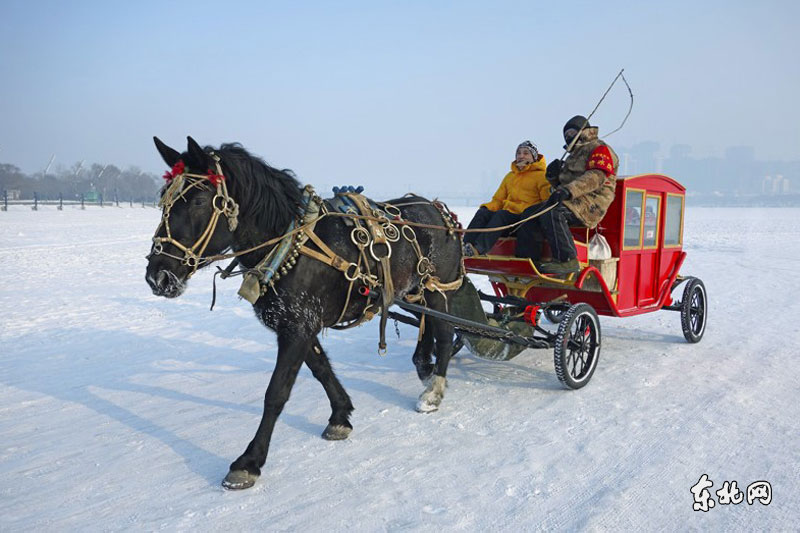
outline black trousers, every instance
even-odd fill
[[[517,255],[537,260],[541,258],[541,239],[543,235],[550,245],[554,261],[562,262],[577,258],[577,252],[569,226],[581,226],[585,224],[566,207],[560,204],[546,213],[521,225],[517,233]],[[521,218],[526,218],[542,208],[542,204],[538,204],[528,208],[522,213]]]
[[[487,228],[501,227],[518,221],[522,219],[522,215],[509,212],[504,210],[492,211],[485,207],[481,207],[468,225],[468,229]],[[491,232],[465,233],[463,241],[469,243],[475,247],[479,254],[485,254],[492,248],[494,244],[507,230],[500,230]]]

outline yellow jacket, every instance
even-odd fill
[[[504,210],[517,214],[521,213],[530,206],[548,199],[550,195],[550,183],[545,179],[546,163],[544,156],[540,155],[538,160],[525,166],[520,171],[515,162],[511,162],[511,171],[506,175],[491,201],[482,205],[493,211]]]

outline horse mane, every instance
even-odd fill
[[[204,147],[205,152],[213,151],[219,156],[230,194],[239,204],[241,219],[248,221],[272,234],[282,234],[296,217],[301,214],[302,190],[292,170],[273,168],[262,159],[251,154],[238,143],[226,143],[215,149],[211,147]]]

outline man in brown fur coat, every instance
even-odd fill
[[[519,230],[518,241],[535,242],[535,232],[541,231],[549,243],[552,251],[553,261],[539,265],[539,272],[553,274],[566,274],[579,271],[576,248],[569,227],[574,226],[596,227],[603,217],[614,198],[618,165],[618,157],[609,146],[598,138],[598,128],[590,125],[584,116],[575,116],[566,123],[563,130],[567,150],[577,134],[581,135],[573,145],[565,161],[555,160],[548,165],[546,176],[554,189],[548,202],[559,204],[542,216],[526,223]],[[538,209],[542,206],[532,206],[530,210]]]

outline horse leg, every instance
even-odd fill
[[[243,454],[231,464],[229,472],[221,484],[227,489],[243,489],[251,487],[261,474],[260,468],[265,462],[274,425],[288,399],[299,370],[309,349],[309,338],[298,338],[296,331],[291,333],[279,335],[277,362],[265,394],[264,407],[261,421],[254,437]]]
[[[311,348],[306,355],[305,362],[315,378],[321,383],[330,401],[332,412],[328,425],[322,434],[323,438],[327,440],[342,440],[348,437],[353,428],[349,420],[349,416],[354,409],[349,396],[335,375],[332,368],[328,357],[320,345],[318,338],[314,338],[311,343]]]
[[[454,331],[454,327],[445,321],[428,317],[435,341],[434,351],[436,358],[435,372],[432,379],[428,383],[426,388],[420,396],[416,406],[416,411],[425,413],[432,412],[437,410],[443,398],[446,385],[446,372],[452,354]],[[438,310],[445,311],[445,299],[441,298],[431,298],[437,304],[429,307]]]
[[[413,355],[412,360],[416,368],[419,379],[424,383],[433,375],[434,370],[434,366],[432,362],[432,356],[434,341],[434,334],[429,322],[429,317],[426,317],[426,326],[423,332],[422,338],[418,342]]]

